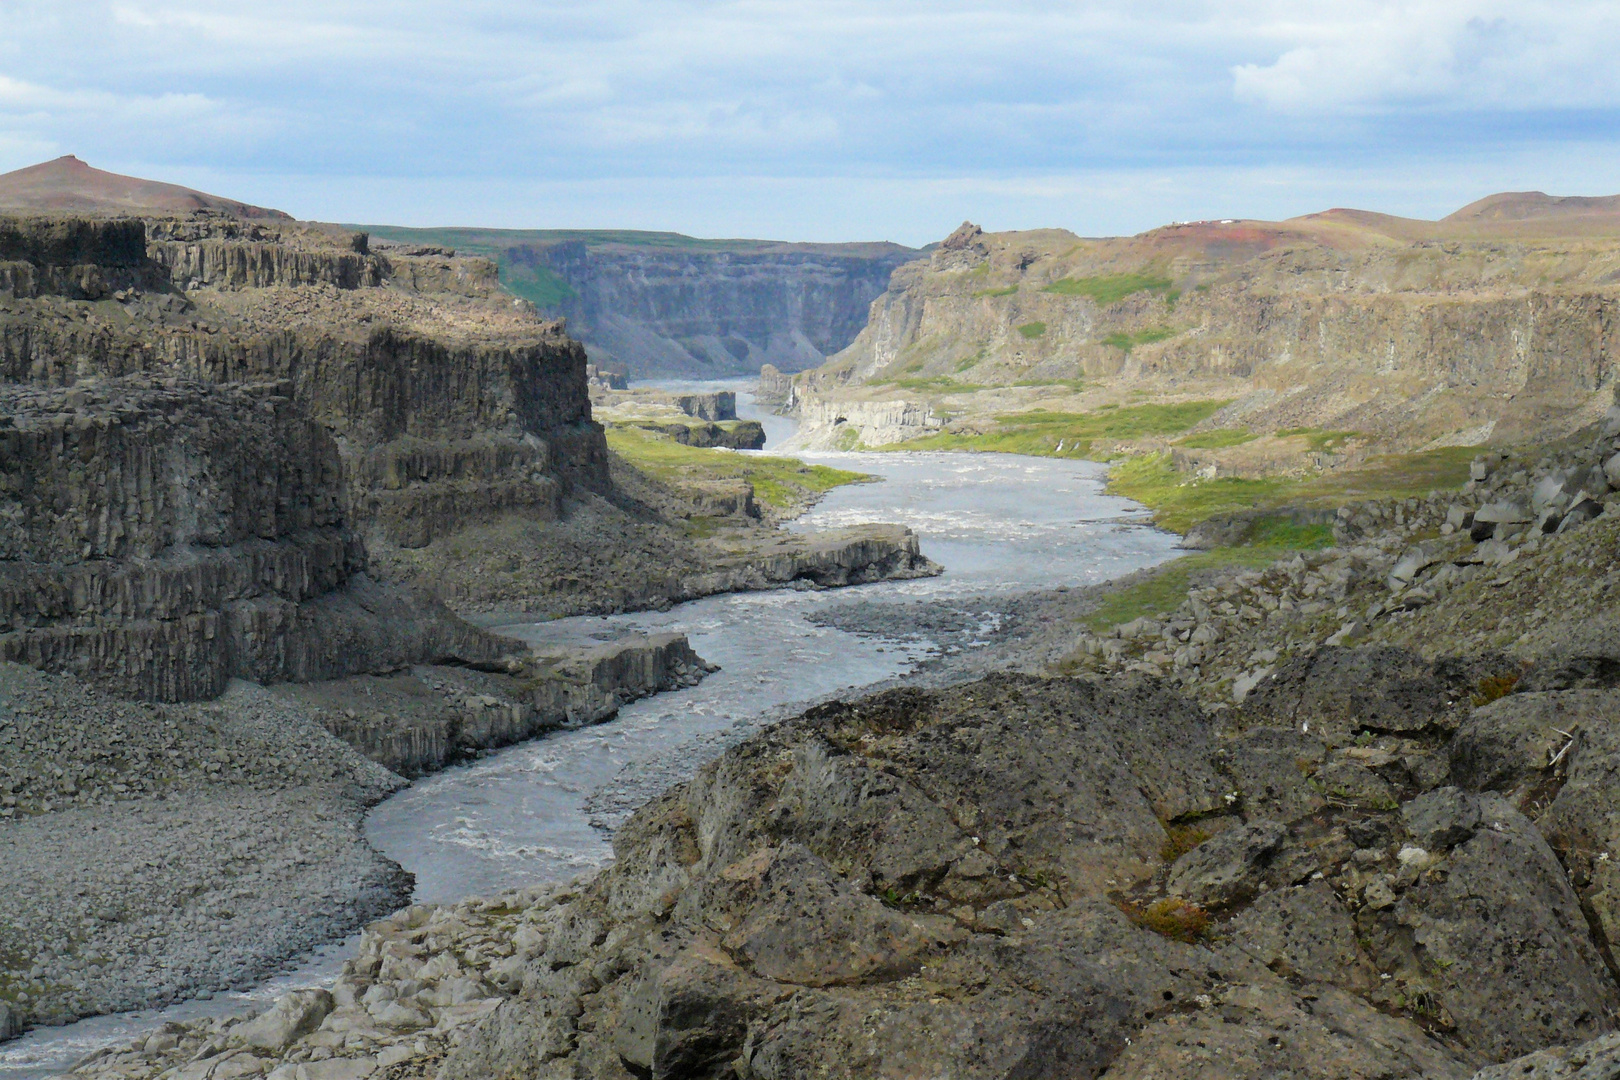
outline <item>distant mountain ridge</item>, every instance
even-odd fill
[[[0,210],[33,213],[141,214],[146,213],[187,213],[198,210],[222,212],[246,219],[294,220],[288,213],[201,192],[182,186],[121,175],[96,169],[71,154],[56,159],[0,175]]]

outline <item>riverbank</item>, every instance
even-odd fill
[[[265,687],[237,680],[214,702],[174,704],[130,702],[74,678],[0,664],[0,866],[0,958],[0,999],[13,1029],[162,1005],[189,997],[252,986],[292,960],[409,902],[413,878],[365,841],[362,826],[367,810],[415,777],[543,733],[608,720],[625,703],[664,690],[694,685],[712,670],[680,635],[663,635],[589,647],[514,651],[493,670],[431,665],[323,682]]]

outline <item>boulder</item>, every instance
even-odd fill
[[[0,1002],[0,1042],[15,1038],[21,1034],[23,1029],[22,1017],[14,1011],[12,1006],[4,1002]]]
[[[1602,504],[1591,498],[1577,500],[1562,517],[1557,528],[1558,533],[1566,532],[1594,519],[1602,515],[1603,511]]]
[[[1329,799],[1361,809],[1379,811],[1395,809],[1398,804],[1397,792],[1389,782],[1372,769],[1357,761],[1345,758],[1331,760],[1315,775],[1316,783]]]
[[[1563,470],[1554,470],[1537,481],[1531,490],[1530,501],[1532,513],[1541,514],[1550,509],[1559,511],[1567,504],[1569,493],[1564,488],[1569,477]]]
[[[1487,795],[1480,799],[1481,827],[1449,856],[1443,874],[1425,874],[1403,893],[1394,908],[1395,919],[1408,930],[1439,1005],[1451,1017],[1456,1035],[1471,1049],[1497,1061],[1556,1045],[1593,1038],[1611,1028],[1620,995],[1590,936],[1588,925],[1562,866],[1534,825],[1501,796]]]
[[[1321,740],[1294,727],[1263,726],[1250,729],[1229,741],[1222,749],[1220,758],[1234,789],[1241,793],[1244,812],[1251,816],[1291,822],[1317,812],[1326,804],[1320,790],[1308,780],[1326,758],[1326,746]]]
[[[1476,523],[1510,524],[1517,523],[1527,523],[1534,520],[1534,512],[1526,502],[1514,499],[1486,503],[1475,512],[1474,519]]]
[[[327,991],[318,989],[291,992],[277,999],[270,1009],[235,1029],[234,1034],[249,1046],[279,1052],[295,1040],[315,1030],[334,1007],[333,997]]]
[[[1313,985],[1292,993],[1283,987],[1234,987],[1200,1009],[1171,1013],[1137,1036],[1106,1074],[1108,1080],[1386,1080],[1419,1077],[1423,1080],[1466,1080],[1472,1070],[1456,1054],[1409,1020],[1387,1016],[1352,995],[1329,986]],[[1018,1076],[1055,1076],[1061,1074],[1030,1072]]]
[[[1397,589],[1411,583],[1422,570],[1440,560],[1438,555],[1421,546],[1410,549],[1399,558],[1391,570],[1388,579],[1390,589]]]
[[[1474,1074],[1472,1080],[1612,1080],[1620,1075],[1620,1033],[1612,1033],[1575,1046],[1549,1048],[1503,1063],[1486,1067]]]
[[[1242,704],[1243,714],[1253,723],[1286,725],[1319,737],[1332,746],[1346,745],[1363,731],[1409,734],[1453,725],[1452,708],[1459,692],[1454,679],[1437,674],[1437,666],[1406,650],[1384,646],[1343,647],[1327,646],[1289,659],[1271,677],[1255,688]]]
[[[1171,868],[1167,884],[1167,892],[1208,908],[1226,908],[1251,899],[1267,888],[1267,871],[1288,837],[1286,827],[1274,821],[1258,821],[1226,830],[1200,844],[1176,860]]]
[[[1610,488],[1620,489],[1620,453],[1615,453],[1603,462],[1603,473]]]
[[[1227,925],[1234,946],[1281,975],[1365,992],[1378,984],[1377,974],[1358,944],[1355,923],[1330,886],[1319,880],[1303,886],[1281,888],[1263,895]]]
[[[1449,849],[1465,842],[1472,837],[1480,822],[1480,808],[1477,796],[1453,786],[1447,786],[1429,792],[1402,805],[1401,809],[1408,831],[1427,852],[1435,852]]]
[[[1512,792],[1546,779],[1552,760],[1569,740],[1561,732],[1572,732],[1577,728],[1607,727],[1620,709],[1620,690],[1572,690],[1512,693],[1473,711],[1457,732],[1449,747],[1451,782],[1467,790]]]

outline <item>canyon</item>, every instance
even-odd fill
[[[0,925],[0,1029],[174,997],[268,970],[302,946],[378,916],[335,978],[240,1015],[171,1023],[77,1063],[81,1080],[471,1080],[482,1077],[1023,1077],[1572,1078],[1612,1073],[1620,1029],[1616,696],[1620,433],[1611,326],[1620,280],[1620,214],[1612,202],[1511,193],[1426,223],[1339,209],[1288,222],[1198,221],[1113,240],[963,229],[893,272],[849,347],[810,371],[760,323],[733,351],[686,255],[614,252],[638,296],[598,283],[601,310],[635,312],[615,348],[653,326],[702,372],[768,359],[759,395],[798,416],[798,447],[997,451],[1114,461],[1111,484],[1142,499],[1198,553],[1178,560],[1139,506],[1101,512],[1100,463],[891,453],[929,498],[952,483],[977,492],[968,526],[908,491],[919,522],[995,538],[1025,587],[1001,592],[942,577],[903,525],[808,533],[775,529],[836,485],[834,522],[864,489],[823,465],[744,456],[753,437],[723,398],[590,385],[585,349],[508,286],[554,289],[593,241],[530,262],[466,256],[467,244],[201,211],[144,218],[20,218],[0,224],[1,520],[0,735],[5,854],[46,851]],[[802,631],[834,641],[817,699],[781,698],[763,671],[728,692],[757,705],[743,723],[705,722],[666,759],[635,759],[577,810],[612,830],[613,859],[576,878],[407,908],[408,881],[357,836],[359,815],[413,777],[549,731],[559,740],[654,692],[716,685],[687,638],[606,620],[554,628],[544,617],[658,608],[736,590],[910,580],[908,604],[883,593],[817,609]],[[899,676],[870,694],[839,680],[858,663]],[[472,766],[470,808],[508,787]],[[1037,514],[1020,475],[1062,490]],[[468,808],[454,824],[467,843],[491,840]],[[506,771],[543,773],[563,759],[534,754]],[[572,752],[611,760],[606,739]]]
[[[538,652],[464,620],[475,609],[546,613],[629,608],[733,589],[828,586],[938,572],[903,527],[793,536],[740,512],[692,537],[703,496],[642,475],[612,454],[590,408],[585,348],[500,285],[494,261],[436,250],[372,249],[368,235],[169,185],[108,174],[70,157],[0,177],[0,798],[7,870],[0,938],[0,1027],[7,1029],[156,1004],[256,980],[297,954],[400,905],[411,880],[366,844],[358,830],[368,808],[414,776],[550,731],[599,722],[636,697],[691,684],[712,670],[678,635]],[[141,848],[127,868],[108,864],[119,836]]]
[[[891,243],[803,244],[750,240],[704,240],[668,233],[443,229],[426,230],[371,226],[373,234],[406,244],[436,244],[486,254],[498,261],[504,285],[548,314],[562,317],[587,348],[593,362],[641,380],[657,378],[715,379],[754,374],[766,363],[791,372],[816,366],[849,344],[865,324],[869,304],[886,290],[891,272],[922,253]]]

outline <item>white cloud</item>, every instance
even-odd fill
[[[337,178],[367,178],[373,191],[398,182],[445,194],[459,190],[618,192],[616,211],[596,196],[565,205],[601,207],[603,225],[643,220],[647,208],[697,221],[771,205],[786,236],[849,192],[892,193],[910,184],[967,184],[988,205],[1053,208],[1074,175],[1110,190],[1205,169],[1248,180],[1260,202],[1276,176],[1347,176],[1404,165],[1410,171],[1473,161],[1482,170],[1562,139],[1607,146],[1620,130],[1620,2],[1613,0],[1340,0],[1331,6],[1269,0],[278,0],[9,0],[0,4],[0,168],[29,163],[34,146],[158,174],[277,178],[287,197],[259,189],[238,197],[287,205]],[[737,188],[743,179],[765,192],[772,178],[816,185],[816,193],[755,202]],[[565,203],[512,196],[540,226]],[[1165,217],[1198,216],[1190,205]]]
[[[1613,2],[1508,3],[1501,0],[1412,0],[1401,3],[1349,0],[1324,9],[1328,14],[1315,21],[1291,20],[1255,26],[1258,35],[1287,44],[1273,62],[1240,64],[1232,68],[1236,98],[1289,113],[1312,113],[1339,109],[1378,110],[1414,104],[1456,110],[1562,108],[1612,108],[1620,104],[1620,73],[1613,59],[1620,46],[1620,11]]]

